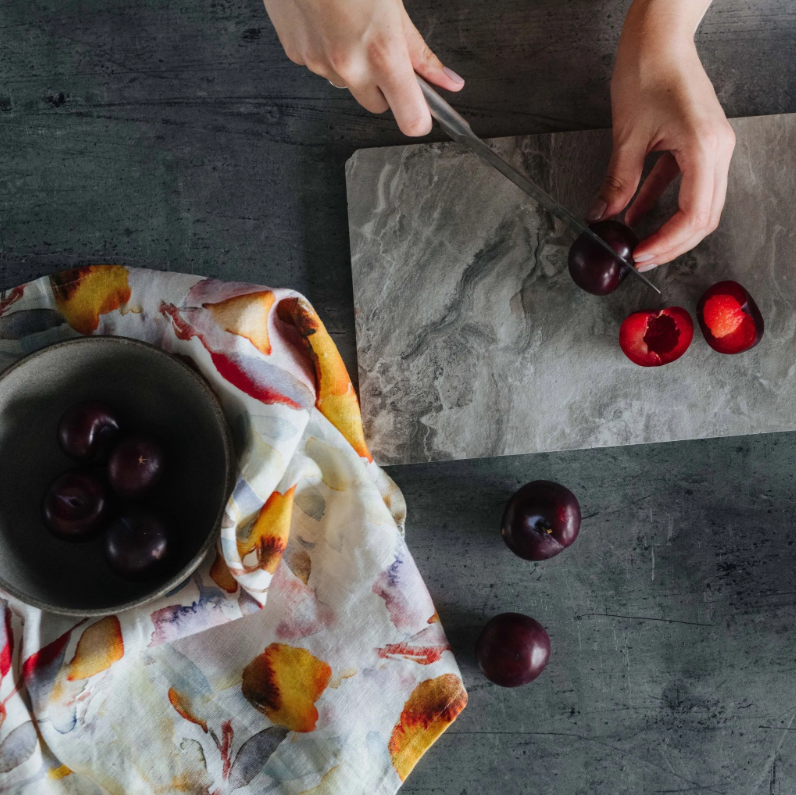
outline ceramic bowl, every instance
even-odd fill
[[[107,615],[146,603],[174,589],[194,571],[213,547],[233,480],[233,455],[226,420],[217,398],[201,375],[185,362],[151,345],[121,337],[85,337],[51,345],[22,359],[0,374],[0,588],[29,604],[51,612],[73,615]],[[90,398],[105,401],[118,410],[126,431],[150,433],[160,438],[166,447],[168,475],[152,505],[169,516],[179,532],[179,552],[170,569],[157,579],[146,582],[127,582],[109,570],[103,556],[103,537],[79,543],[60,540],[47,530],[42,519],[42,498],[56,475],[79,466],[60,451],[56,431],[61,414],[71,405]]]

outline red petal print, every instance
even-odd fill
[[[4,626],[5,636],[2,649],[0,649],[0,680],[10,671],[12,660],[14,639],[11,626],[11,612],[6,603],[4,603],[3,611],[4,613]]]
[[[23,297],[24,291],[24,285],[13,288],[0,302],[0,315],[3,315],[4,313],[10,306]]]
[[[429,646],[413,646],[408,643],[396,643],[377,649],[378,656],[385,659],[392,658],[402,658],[416,662],[422,665],[427,665],[432,664],[440,660],[444,652],[452,649],[448,643],[444,644]]]
[[[76,627],[84,623],[88,619],[84,619],[57,639],[31,655],[24,662],[22,668],[23,677],[26,681],[35,676],[41,669],[54,661],[64,650],[69,641],[71,634]]]
[[[167,304],[161,301],[160,312],[167,315],[172,321],[176,335],[180,339],[186,341],[190,340],[199,334],[188,324],[184,321],[180,315],[178,308],[172,304]]]
[[[222,739],[220,743],[217,742],[222,760],[222,778],[226,780],[232,763],[231,756],[231,751],[234,734],[231,721],[227,720],[222,723]]]
[[[282,404],[295,409],[305,408],[300,403],[286,396],[267,384],[255,381],[242,365],[237,357],[218,352],[212,349],[205,337],[182,318],[179,309],[171,304],[161,303],[160,311],[171,319],[178,339],[187,341],[196,337],[209,352],[214,366],[223,378],[246,394],[266,404]]]
[[[268,386],[255,383],[246,372],[241,369],[230,357],[209,350],[214,365],[223,378],[248,395],[266,404],[280,403],[295,409],[302,409],[301,405]]]

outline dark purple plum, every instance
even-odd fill
[[[156,438],[141,435],[126,438],[119,442],[112,451],[108,463],[108,475],[111,486],[116,493],[123,498],[138,499],[151,494],[161,482],[164,474],[164,451],[162,445]]]
[[[80,541],[94,537],[106,525],[109,515],[109,500],[106,486],[101,479],[91,472],[74,471],[65,473],[54,480],[45,496],[43,506],[43,516],[45,524],[53,534],[65,540]]]
[[[502,613],[490,619],[484,627],[476,642],[475,653],[481,671],[492,682],[503,687],[515,687],[527,684],[537,678],[545,668],[550,654],[550,639],[544,627],[534,619],[520,613]]]
[[[602,296],[614,292],[628,272],[607,252],[584,233],[576,239],[570,249],[568,260],[570,275],[577,286],[589,293]],[[608,220],[591,224],[590,228],[619,254],[633,264],[632,252],[638,244],[638,239],[631,229],[618,221]]]
[[[135,581],[147,580],[159,576],[173,559],[176,540],[174,530],[168,521],[158,513],[139,506],[131,506],[109,526],[105,536],[105,557],[109,566],[116,574],[124,579]]]
[[[57,434],[59,445],[65,454],[79,461],[100,463],[106,460],[120,433],[120,424],[118,416],[112,407],[101,401],[85,401],[69,407],[63,414],[59,422]]]
[[[504,511],[501,528],[502,537],[510,550],[523,559],[538,561],[553,557],[572,544],[578,536],[581,520],[581,513],[578,501],[569,489],[555,482],[538,480],[528,483],[517,491],[509,500]]]

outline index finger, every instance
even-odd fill
[[[679,210],[659,230],[641,242],[632,254],[637,262],[647,261],[654,258],[657,263],[664,261],[667,252],[681,245],[703,231],[707,231],[710,223],[715,179],[715,159],[702,152],[692,150],[688,152],[672,152],[683,174],[678,198]]]

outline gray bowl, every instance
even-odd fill
[[[196,569],[214,543],[233,480],[233,457],[226,420],[217,399],[201,375],[177,358],[150,345],[122,337],[85,337],[49,346],[20,360],[0,375],[0,588],[26,603],[53,612],[72,615],[106,615],[140,605],[174,589]],[[89,399],[101,399],[118,409],[127,430],[149,432],[163,440],[168,456],[168,477],[153,506],[171,516],[180,534],[180,550],[173,566],[158,579],[141,583],[128,582],[114,575],[103,559],[103,537],[80,543],[59,540],[46,529],[42,519],[42,499],[49,485],[57,475],[78,465],[62,453],[55,438],[61,413],[73,403]]]

